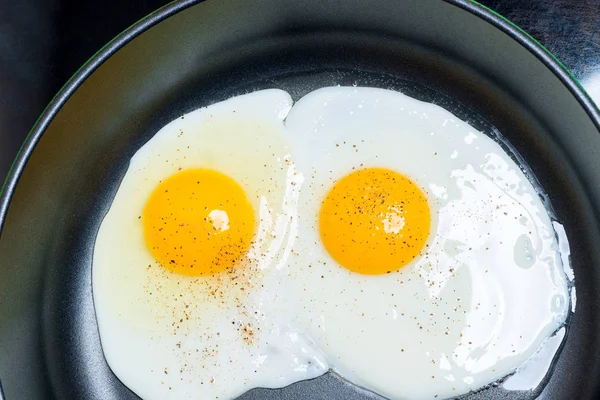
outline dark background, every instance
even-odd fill
[[[145,15],[169,2],[165,0],[105,0],[101,1],[71,0],[0,0],[0,182],[3,180],[22,141],[46,105],[70,77],[89,58],[113,37]],[[480,0],[483,4],[499,12],[530,33],[558,57],[583,84],[593,97],[600,101],[600,0]]]

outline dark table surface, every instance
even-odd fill
[[[167,3],[167,0],[106,0],[99,2],[72,0],[21,0],[14,2],[3,0],[0,5],[0,182],[3,180],[20,145],[46,105],[68,79],[80,66],[109,40],[143,16]],[[530,33],[558,57],[582,83],[595,100],[600,103],[600,0],[479,0],[485,5],[499,12]]]

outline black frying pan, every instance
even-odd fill
[[[14,164],[0,200],[0,346],[6,357],[0,361],[0,376],[7,399],[136,399],[135,395],[118,381],[106,364],[100,346],[91,294],[91,258],[95,234],[134,152],[163,125],[185,112],[252,90],[275,87],[289,91],[295,99],[312,90],[326,85],[361,85],[395,89],[419,99],[439,104],[486,133],[496,126],[526,160],[548,194],[570,240],[578,298],[576,311],[569,319],[564,347],[544,385],[532,392],[507,392],[497,385],[463,397],[471,399],[533,398],[540,394],[550,399],[585,399],[600,396],[600,236],[598,214],[600,210],[600,112],[563,67],[527,35],[487,9],[466,0],[389,0],[206,1],[185,0],[173,3],[144,19],[106,46],[71,79],[37,122]],[[330,375],[277,390],[254,390],[242,397],[246,399],[348,399],[379,398]]]

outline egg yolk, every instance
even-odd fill
[[[332,187],[322,204],[319,215],[319,227],[321,240],[328,252],[340,265],[351,271],[364,274],[383,274],[398,270],[415,258],[423,248],[429,235],[430,225],[430,210],[425,196],[419,187],[407,177],[392,170],[380,168],[368,168],[351,173],[340,180]]]
[[[254,211],[243,190],[233,179],[219,172],[207,169],[193,169],[180,172],[164,180],[157,186],[148,199],[143,212],[143,220],[144,234],[147,247],[158,262],[175,273],[194,276],[214,274],[232,267],[245,256],[253,239],[255,224]]]

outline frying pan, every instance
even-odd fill
[[[550,198],[557,219],[564,224],[570,243],[577,293],[576,311],[569,317],[564,345],[543,385],[532,391],[508,392],[497,384],[463,397],[467,399],[501,399],[512,398],[591,399],[600,395],[600,252],[600,112],[562,65],[526,34],[486,8],[466,0],[383,0],[207,1],[185,0],[172,3],[129,28],[94,56],[61,90],[35,125],[14,164],[0,199],[0,377],[7,399],[133,399],[137,398],[110,372],[101,350],[91,294],[91,259],[95,235],[134,153],[162,126],[185,112],[249,91],[276,87],[289,91],[295,99],[318,87],[341,84],[390,88],[442,106],[486,133],[498,129],[529,165]],[[354,386],[331,373],[322,377],[277,390],[256,389],[241,397],[245,399],[368,399],[379,397]]]

